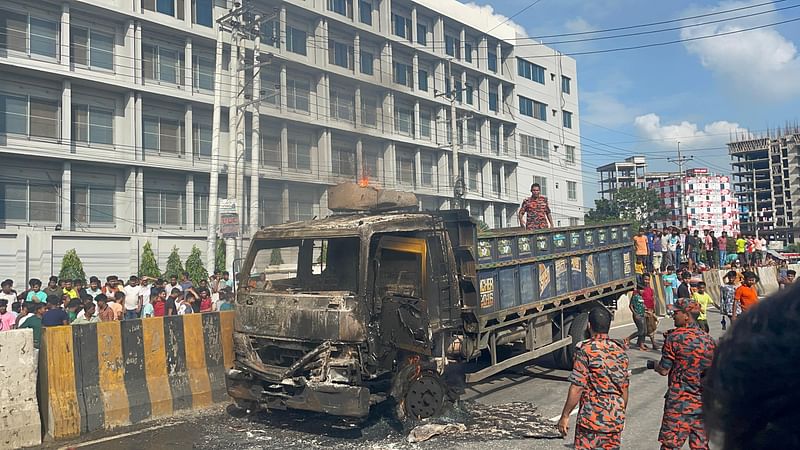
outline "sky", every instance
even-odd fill
[[[716,173],[730,174],[730,160],[725,145],[733,136],[762,135],[771,129],[800,122],[800,21],[765,27],[769,24],[800,18],[800,0],[707,1],[575,0],[476,0],[470,4],[482,13],[492,13],[502,20],[518,13],[510,22],[533,40],[543,42],[565,54],[579,53],[690,39],[684,42],[633,50],[571,56],[577,60],[583,164],[585,206],[593,206],[598,190],[596,167],[636,154],[647,155],[649,171],[677,170],[667,158],[677,156],[678,141],[684,155],[693,157],[686,167],[705,167]],[[672,20],[666,24],[610,32],[550,37],[546,36],[588,32]],[[631,33],[640,35],[603,39],[596,38]],[[740,8],[747,8],[722,14],[706,15]],[[560,42],[588,38],[582,42]]]

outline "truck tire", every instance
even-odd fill
[[[568,334],[572,339],[570,345],[563,347],[553,352],[554,361],[557,367],[564,370],[572,370],[576,346],[588,337],[588,313],[579,313],[571,318],[568,328],[569,330]]]

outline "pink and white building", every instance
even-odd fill
[[[719,236],[724,230],[730,237],[739,234],[740,217],[739,213],[738,202],[734,194],[730,176],[710,174],[708,169],[702,168],[688,169],[684,175],[663,180],[649,184],[649,189],[656,190],[670,213],[666,219],[656,223],[657,227],[672,226],[694,230],[712,230]]]

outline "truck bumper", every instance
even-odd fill
[[[226,374],[227,394],[240,403],[253,403],[265,408],[282,410],[293,409],[317,412],[340,416],[355,417],[365,417],[369,414],[370,404],[370,393],[367,388],[342,384],[312,382],[299,386],[290,379],[279,382],[271,382],[259,379],[241,370],[231,368]]]

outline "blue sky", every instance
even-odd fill
[[[671,170],[677,167],[665,158],[674,155],[679,140],[684,154],[695,157],[688,167],[707,167],[716,173],[730,173],[729,159],[725,146],[732,132],[763,134],[768,129],[800,121],[800,21],[736,34],[638,50],[574,56],[578,65],[585,203],[592,207],[597,188],[595,167],[634,154],[646,154],[651,170]],[[543,0],[512,19],[531,37],[598,30],[682,18],[766,3],[769,0],[723,1],[561,0]],[[800,18],[800,0],[784,0],[734,12],[640,29],[601,34],[540,39],[547,42],[678,27],[682,29],[631,37],[575,43],[555,43],[550,45],[565,54],[615,48],[719,34],[792,19]],[[497,15],[511,16],[531,4],[531,0],[477,1],[485,12],[490,6]],[[756,16],[691,27],[687,25],[741,16],[763,12]]]

